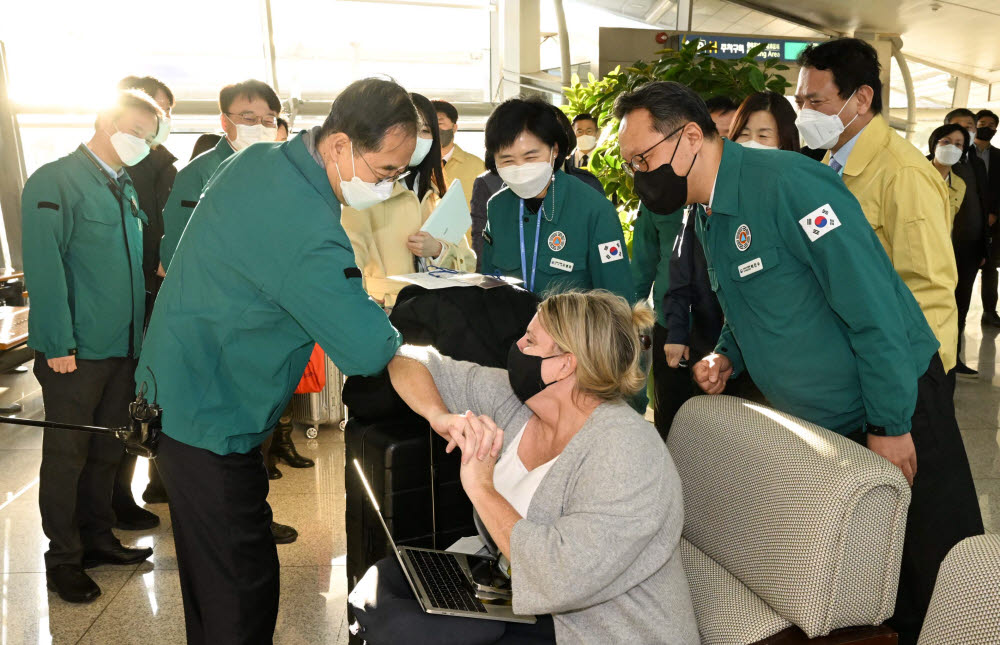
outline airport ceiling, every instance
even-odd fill
[[[1000,34],[1000,2],[993,0],[693,0],[691,31],[706,33],[735,33],[793,37],[813,37],[817,31],[825,31],[831,35],[864,32],[899,35],[903,41],[903,51],[908,57],[984,81],[1000,81],[1000,48],[996,45]],[[585,0],[591,4],[668,29],[676,28],[677,0]]]

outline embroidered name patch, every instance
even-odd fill
[[[799,220],[799,224],[803,229],[810,241],[814,242],[831,231],[839,227],[841,223],[832,208],[828,203],[818,208]]]
[[[758,257],[748,262],[738,266],[738,273],[741,278],[753,274],[762,270],[763,266],[762,259]]]
[[[735,237],[735,243],[738,250],[742,252],[746,251],[750,247],[751,241],[751,232],[749,228],[746,224],[741,224],[738,228]]]
[[[606,263],[621,260],[624,256],[624,249],[619,240],[615,240],[615,241],[599,244],[598,247],[602,263]]]
[[[550,262],[550,267],[562,270],[568,272],[573,272],[574,264],[575,263],[555,258],[552,258]]]

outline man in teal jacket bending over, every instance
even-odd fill
[[[304,370],[314,343],[318,343],[346,375],[380,373],[402,341],[381,308],[365,294],[348,237],[340,224],[341,202],[363,211],[388,196],[395,179],[406,170],[416,144],[417,114],[404,88],[390,81],[368,79],[353,83],[338,96],[325,123],[286,142],[253,145],[222,163],[196,206],[163,285],[149,327],[136,377],[164,409],[158,462],[171,505],[188,640],[190,644],[270,642],[277,616],[279,584],[277,551],[270,531],[272,512],[266,501],[268,483],[259,448],[288,402]]]

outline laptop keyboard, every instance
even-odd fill
[[[436,608],[470,612],[487,613],[485,606],[471,591],[467,579],[461,570],[455,557],[451,554],[414,550],[406,550],[422,584]]]

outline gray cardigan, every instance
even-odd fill
[[[683,645],[699,643],[697,625],[678,546],[684,520],[680,481],[670,455],[654,427],[624,403],[604,403],[596,409],[544,477],[531,500],[526,517],[515,524],[511,537],[511,552],[514,610],[522,614],[552,614],[559,643],[630,643]],[[419,360],[429,369],[448,409],[459,414],[467,410],[490,416],[505,432],[504,449],[533,414],[514,396],[505,370],[456,361],[425,348],[403,347],[400,354]]]

